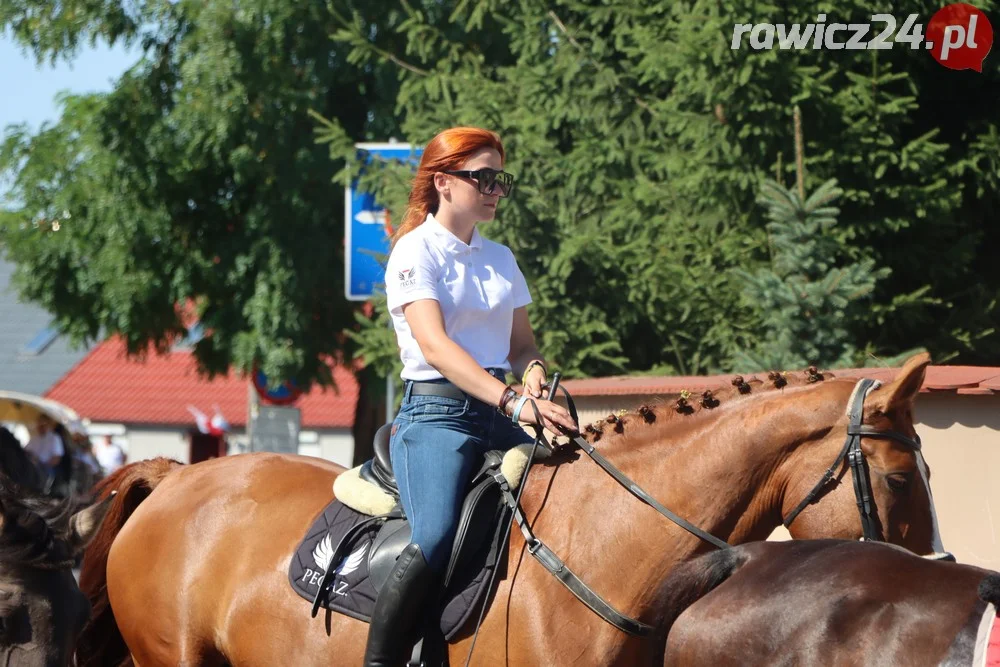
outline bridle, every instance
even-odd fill
[[[919,436],[912,438],[894,430],[881,431],[862,424],[864,402],[868,394],[881,384],[876,380],[862,378],[855,387],[849,409],[849,422],[845,444],[835,460],[808,494],[782,522],[787,529],[806,506],[816,501],[827,486],[833,481],[845,458],[851,471],[856,499],[865,541],[875,541],[884,542],[884,536],[878,522],[877,511],[864,454],[860,444],[863,437],[890,439],[905,445],[914,452],[922,479],[927,485],[926,467],[922,456]],[[933,516],[935,542],[939,540],[936,516]],[[944,550],[935,544],[936,551]],[[933,501],[930,508],[934,515]],[[931,492],[927,484],[928,498]]]

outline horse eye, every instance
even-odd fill
[[[907,473],[892,473],[886,476],[886,481],[889,487],[893,492],[900,493],[907,491],[910,486],[912,479],[912,475]]]

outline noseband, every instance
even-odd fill
[[[846,458],[852,474],[854,489],[865,541],[885,541],[877,522],[877,512],[861,442],[862,437],[890,439],[905,445],[915,452],[918,458],[918,467],[924,477],[920,459],[921,443],[919,437],[913,438],[893,430],[879,431],[862,424],[864,402],[869,392],[879,386],[879,381],[870,379],[861,379],[855,389],[849,414],[850,420],[847,430],[847,438],[844,446],[833,463],[827,470],[819,481],[783,522],[787,529],[805,507],[814,502],[827,485],[831,483],[845,458]]]

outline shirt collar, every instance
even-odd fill
[[[478,230],[478,226],[474,228],[471,240],[469,244],[467,244],[438,222],[432,213],[428,213],[424,225],[428,226],[428,230],[437,237],[440,243],[448,250],[457,254],[461,253],[481,250],[482,246],[482,238]]]

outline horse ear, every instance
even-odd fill
[[[70,530],[69,543],[74,555],[79,555],[86,547],[99,530],[117,492],[113,492],[107,498],[86,508],[74,514],[70,521]]]
[[[926,351],[909,358],[904,364],[896,378],[881,391],[875,392],[872,397],[874,407],[885,414],[911,407],[924,381],[926,370],[931,361],[930,355]]]

